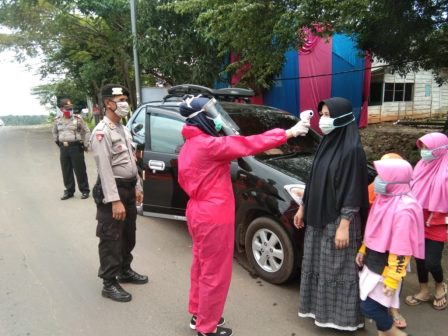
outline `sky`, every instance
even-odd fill
[[[14,59],[12,52],[0,52],[0,116],[11,115],[48,115],[48,111],[40,104],[38,99],[30,94],[32,87],[39,85],[43,83],[40,79],[37,74],[36,76],[38,60],[32,60],[27,64],[31,64],[35,69],[28,70],[25,64],[17,63]]]

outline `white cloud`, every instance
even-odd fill
[[[39,100],[34,96],[30,94],[32,88],[43,83],[36,74],[37,66],[37,60],[26,63],[34,67],[30,70],[25,65],[15,61],[12,53],[5,51],[0,54],[0,95],[1,99],[0,108],[0,116],[11,115],[47,115],[48,113],[44,106],[40,105]]]

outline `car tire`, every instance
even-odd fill
[[[282,228],[280,223],[268,217],[259,217],[251,222],[248,227],[245,238],[245,248],[247,259],[260,277],[269,282],[275,284],[281,284],[289,280],[293,274],[295,262],[294,261],[295,255],[293,245],[286,231]]]

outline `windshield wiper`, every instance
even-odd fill
[[[292,152],[294,153],[285,154],[281,154],[277,156],[276,156],[266,159],[267,162],[272,161],[274,161],[280,159],[290,158],[295,157],[306,153],[298,152]]]

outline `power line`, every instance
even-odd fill
[[[390,65],[377,65],[379,66],[364,67],[359,69],[355,69],[337,72],[333,73],[304,76],[293,77],[285,78],[275,78],[274,81],[283,80],[292,80],[303,79],[321,77],[338,75],[350,73],[363,71],[371,69],[381,68],[385,68],[389,66]]]

